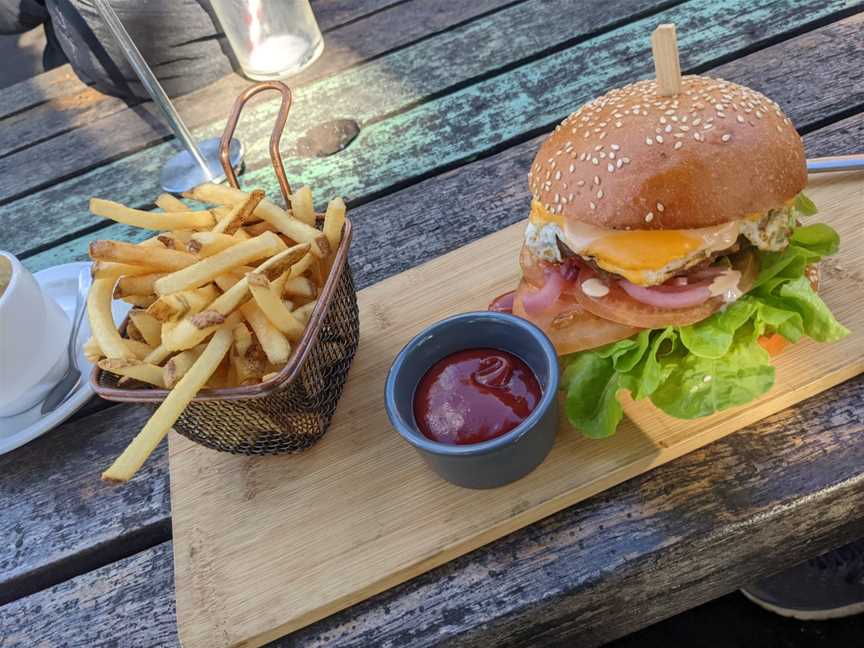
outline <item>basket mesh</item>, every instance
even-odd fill
[[[307,449],[319,440],[328,428],[344,386],[359,340],[359,320],[356,296],[350,268],[346,263],[319,332],[297,377],[266,396],[237,401],[207,401],[191,402],[174,426],[179,433],[193,441],[216,450],[238,454],[263,455],[295,453]]]

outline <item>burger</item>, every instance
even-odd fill
[[[803,142],[778,104],[748,87],[705,76],[683,76],[678,94],[663,97],[654,80],[645,80],[612,91],[588,103],[564,120],[542,144],[530,170],[531,211],[520,256],[523,277],[513,298],[513,313],[534,322],[548,334],[561,357],[567,414],[573,424],[591,438],[613,434],[624,413],[616,395],[626,389],[636,399],[650,398],[654,405],[674,417],[691,419],[748,402],[771,389],[775,375],[770,356],[804,336],[826,343],[848,335],[817,294],[817,261],[838,250],[838,234],[826,224],[803,224],[817,209],[803,193],[807,177]]]

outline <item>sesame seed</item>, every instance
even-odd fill
[[[596,145],[594,149],[595,151],[599,151],[603,149],[605,147],[602,145]]]
[[[671,133],[672,131],[672,127],[671,125],[667,125],[664,130],[665,130],[666,133]]]
[[[701,118],[696,118],[691,121],[693,126],[698,126],[701,122]]]
[[[710,130],[712,127],[713,129],[713,124],[707,123],[703,125],[703,130]]]
[[[755,113],[757,118],[760,119],[763,117],[763,113],[760,111],[758,110],[757,109]]]
[[[694,139],[698,141],[703,141],[703,136],[697,131],[698,132],[694,132],[693,135]]]
[[[730,139],[731,141],[731,134],[725,133],[721,138],[721,140],[724,142],[728,142]]]
[[[653,140],[649,137],[648,136],[645,140],[645,142],[647,145],[651,145],[653,144]]]
[[[662,213],[665,209],[664,205],[662,203],[658,202],[657,201],[656,206],[657,210]]]
[[[598,165],[599,163],[598,159],[596,157],[592,157],[592,159],[591,160],[593,165]]]
[[[678,149],[682,148],[683,144],[684,143],[680,141],[676,141],[673,148],[677,150]]]
[[[554,194],[554,202],[556,203],[560,202],[560,197],[558,193]]]
[[[653,220],[654,216],[652,212],[650,212],[645,215],[644,219],[646,223],[650,223]]]
[[[585,185],[585,181],[581,179],[577,181],[577,186],[581,186],[580,187]]]
[[[582,137],[586,139],[590,137],[590,132],[589,130],[585,130]]]
[[[740,115],[738,115],[737,114],[736,119],[739,123],[745,123],[745,122],[744,118]]]
[[[616,163],[616,168],[620,168],[619,169],[623,166],[623,159],[618,159]]]
[[[629,157],[623,157],[622,160],[624,164],[629,164],[631,160],[630,159]]]
[[[556,181],[561,179],[561,173],[560,171],[556,171],[555,176],[554,176]]]
[[[660,123],[662,124],[666,124],[667,122],[666,118],[663,116],[661,116],[659,120]]]
[[[594,184],[599,185],[600,185],[601,181],[600,177],[596,175],[594,177]]]
[[[598,199],[602,199],[604,195],[604,193],[602,189],[600,190],[598,190],[597,195],[596,193]]]
[[[592,210],[594,210],[596,209],[596,205],[592,200],[591,202],[590,200],[589,205]]]
[[[600,152],[598,156],[600,159],[604,159],[606,156],[607,155],[606,152]]]
[[[620,150],[620,146],[617,144],[612,144],[611,143],[610,148],[615,151],[619,151]]]
[[[607,131],[603,131],[599,136],[600,141],[601,140],[605,138],[607,133],[605,132]]]
[[[608,156],[610,160],[614,160],[615,158],[615,154],[614,152],[610,152]]]
[[[776,129],[778,132],[782,132],[782,128],[778,125],[776,125]]]
[[[607,164],[607,169],[610,173],[613,172],[614,172],[615,168],[614,164],[610,162],[610,163]]]
[[[621,121],[616,121],[615,124],[616,128],[621,128],[623,124],[622,123]]]
[[[690,130],[690,126],[684,125],[679,126],[679,128],[681,131],[686,132]]]
[[[575,171],[575,166],[574,164],[570,164],[569,167],[569,172],[572,173]]]
[[[663,137],[661,135],[657,135],[656,134],[655,139],[658,143],[663,143],[664,141]]]

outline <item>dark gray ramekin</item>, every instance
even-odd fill
[[[528,474],[544,460],[553,445],[558,422],[557,401],[559,370],[555,349],[544,333],[532,324],[515,316],[494,312],[483,311],[461,314],[436,323],[413,338],[395,359],[387,378],[385,390],[385,405],[392,425],[418,451],[430,468],[446,480],[463,487],[477,489],[498,487],[517,480]],[[538,379],[542,392],[541,400],[528,418],[510,432],[485,442],[467,445],[448,445],[428,439],[418,430],[413,412],[413,404],[416,388],[424,374],[440,359],[455,352],[473,348],[493,348],[513,353],[527,363]]]

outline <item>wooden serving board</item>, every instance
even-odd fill
[[[415,452],[389,425],[383,406],[383,384],[391,362],[403,345],[424,326],[453,313],[484,308],[492,297],[514,287],[518,274],[517,256],[524,226],[513,226],[360,292],[361,342],[332,426],[322,441],[302,456],[251,458],[215,453],[172,433],[169,443],[177,616],[182,644],[187,648],[222,646],[257,646],[320,619],[588,497],[715,440],[864,371],[864,174],[812,176],[809,192],[820,208],[821,216],[841,233],[841,255],[823,263],[823,296],[837,317],[854,332],[840,343],[821,345],[804,340],[777,359],[777,384],[765,397],[750,405],[693,422],[667,418],[646,402],[626,402],[627,416],[614,437],[604,440],[585,440],[562,419],[556,444],[546,462],[529,476],[507,487],[485,491],[464,490],[446,483],[428,470]]]

